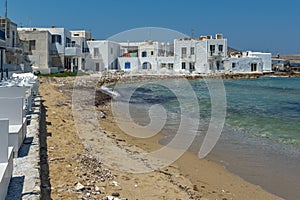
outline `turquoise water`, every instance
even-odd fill
[[[227,107],[227,111],[225,127],[244,134],[250,134],[276,141],[276,142],[300,147],[300,78],[273,78],[223,80],[226,92]],[[150,119],[148,113],[150,106],[156,104],[162,105],[168,112],[168,119],[164,129],[162,132],[169,133],[176,131],[180,122],[180,113],[182,107],[189,110],[191,115],[196,113],[189,99],[191,98],[187,93],[187,88],[182,87],[182,80],[178,79],[176,80],[165,80],[158,82],[146,82],[133,93],[130,102],[132,106],[132,117],[139,116],[134,119],[142,125],[148,124]],[[211,101],[210,94],[205,81],[199,79],[197,80],[190,80],[189,82],[198,98],[200,109],[200,129],[205,131],[209,123],[211,110]],[[124,96],[128,88],[136,87],[136,83],[122,85],[118,90]],[[164,86],[166,82],[171,82],[176,90],[175,92]],[[182,99],[183,104],[179,103],[178,99]]]
[[[299,199],[300,193],[299,187],[300,183],[300,78],[284,78],[268,77],[257,79],[235,79],[223,81],[226,93],[226,121],[220,139],[207,158],[221,164],[230,171],[250,182],[259,185],[268,191],[285,199]],[[188,80],[175,79],[177,80],[165,80],[152,82],[132,83],[123,84],[115,88],[121,96],[116,100],[123,101],[131,94],[127,91],[140,85],[130,98],[130,113],[133,120],[142,126],[150,123],[149,110],[152,105],[158,104],[164,107],[167,113],[166,123],[161,132],[167,136],[158,142],[162,144],[168,144],[174,137],[179,127],[182,110],[189,110],[185,114],[193,118],[198,117],[200,123],[193,144],[189,147],[190,152],[198,153],[209,125],[211,117],[211,97],[206,83],[203,79],[191,80],[187,83],[192,86],[195,96],[191,95],[190,90],[183,82]],[[192,103],[191,98],[197,98],[200,112],[197,112],[196,106]],[[173,85],[172,90],[165,86]]]

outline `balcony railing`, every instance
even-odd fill
[[[65,55],[68,56],[80,56],[81,54],[81,49],[80,45],[79,45],[72,43],[68,43],[64,46],[66,46],[65,49]]]
[[[80,48],[80,45],[72,43],[68,43],[64,46],[67,47],[75,47]]]

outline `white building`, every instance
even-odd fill
[[[86,65],[85,70],[99,71],[108,70],[119,70],[118,59],[120,55],[120,44],[119,44],[115,42],[106,40],[101,40],[103,41],[87,41],[87,43],[89,50],[90,55],[86,60]]]
[[[232,55],[224,61],[225,71],[231,73],[256,73],[271,72],[270,66],[272,61],[271,60],[271,53],[265,53],[246,51],[248,52],[239,53],[235,55]]]
[[[175,52],[174,50],[175,57],[175,61],[174,65],[175,67],[175,71],[184,71],[200,73],[210,73],[221,72],[224,68],[222,62],[227,56],[227,39],[224,39],[221,34],[216,34],[216,37],[214,38],[211,36],[202,36],[198,39],[188,38],[179,39],[175,40]]]
[[[121,51],[120,55],[121,55],[118,59],[120,68],[121,70],[130,71],[139,71],[150,70],[154,72],[158,73],[167,69],[169,70],[173,70],[174,64],[174,51],[173,44],[167,43],[161,43],[156,41],[152,41],[148,40],[143,42],[134,42],[120,43],[121,46],[120,51]]]
[[[2,69],[8,73],[10,77],[10,75],[15,72],[26,72],[31,70],[29,65],[29,61],[27,60],[25,55],[23,53],[23,46],[19,39],[17,29],[17,24],[13,22],[8,18],[0,17],[0,27],[2,38],[2,65],[3,63]]]
[[[32,54],[31,61],[37,71],[44,73],[50,73],[67,70],[72,71],[78,67],[79,59],[81,62],[81,47],[72,42],[71,38],[71,32],[64,28],[58,28],[54,26],[50,28],[18,28],[19,35],[23,35],[21,39],[29,43],[29,50]],[[38,35],[36,32],[39,32],[39,37],[37,39],[29,34]],[[47,56],[41,53],[45,51],[49,51]],[[49,36],[50,34],[50,46],[49,43]],[[49,31],[49,34],[44,33]]]
[[[86,60],[89,59],[90,55],[88,46],[87,41],[93,40],[92,39],[91,32],[90,32],[83,30],[77,30],[75,31],[69,31],[71,32],[72,40],[72,46],[76,46],[80,48],[81,53],[81,56],[75,59],[75,58],[73,59],[72,64],[76,64],[78,70],[85,70],[86,68]]]
[[[271,53],[267,53],[257,52],[256,52],[249,51],[245,53],[248,53],[248,56],[253,57],[261,58],[262,59],[263,67],[263,72],[271,72],[272,70],[272,55]]]

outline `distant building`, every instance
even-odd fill
[[[90,53],[89,48],[87,42],[92,40],[92,37],[91,32],[90,32],[83,30],[75,30],[73,31],[69,31],[71,32],[72,46],[76,46],[80,48],[80,57],[74,58],[75,60],[72,61],[75,66],[76,64],[75,68],[77,67],[78,70],[85,70],[89,68],[85,66],[87,61],[90,57]]]
[[[255,52],[248,51],[246,52],[238,53],[234,53],[230,55],[227,59],[224,60],[225,72],[228,73],[258,73],[271,72],[272,68],[271,53],[267,53]]]
[[[184,38],[176,39],[172,42],[161,42],[149,40],[138,42],[117,42],[106,40],[93,40],[90,32],[83,30],[79,30],[69,31],[63,28],[51,27],[53,28],[19,28],[18,32],[25,48],[25,53],[28,57],[34,69],[43,73],[51,73],[68,70],[71,71],[101,71],[116,70],[140,72],[151,71],[155,73],[159,73],[163,72],[168,73],[176,72],[185,74],[190,73],[204,74],[219,73],[258,73],[271,72],[272,68],[271,53],[253,52],[249,51],[241,53],[233,50],[228,57],[228,52],[227,39],[221,34],[216,34],[215,37],[209,36],[202,36],[198,38]]]
[[[26,72],[32,70],[30,69],[29,60],[25,57],[27,56],[23,53],[24,49],[23,45],[20,40],[18,34],[17,29],[17,25],[8,18],[6,18],[0,17],[0,28],[1,32],[0,35],[1,39],[2,59],[1,58],[2,66],[4,71],[8,71],[10,75],[14,72]]]
[[[130,71],[136,71],[149,70],[157,72],[163,70],[174,70],[174,45],[167,43],[162,43],[155,41],[148,40],[143,42],[136,42],[120,43],[121,46],[120,51],[120,57],[118,58],[119,64],[121,70]]]
[[[39,71],[42,73],[54,73],[60,71],[76,71],[82,68],[82,57],[86,50],[87,46],[85,42],[86,41],[85,37],[90,39],[90,33],[83,31],[78,31],[72,35],[70,31],[64,28],[58,28],[54,26],[50,28],[18,28],[19,34],[24,43],[28,43],[28,47],[27,51],[35,71]]]
[[[281,72],[290,70],[289,69],[289,64],[288,60],[284,59],[276,58],[272,58],[272,71],[277,72]]]
[[[32,65],[34,71],[38,71],[42,73],[53,73],[58,72],[58,68],[56,67],[52,67],[52,61],[50,51],[51,53],[52,47],[52,37],[49,31],[45,30],[41,31],[35,30],[23,30],[18,32],[21,40],[23,40],[23,43],[25,47],[24,52],[28,57]]]
[[[120,55],[120,44],[117,43],[112,41],[104,40],[100,40],[102,41],[87,41],[87,45],[89,49],[90,57],[87,57],[85,70],[95,71],[114,70],[119,70],[118,59]]]
[[[211,36],[202,36],[197,40],[190,38],[176,39],[174,43],[174,49],[175,47],[174,54],[175,58],[174,69],[176,71],[183,71],[201,73],[218,73],[224,70],[223,62],[222,61],[226,58],[227,54],[227,39],[224,39],[222,34],[216,34],[215,39]]]

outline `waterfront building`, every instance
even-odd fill
[[[2,66],[2,70],[5,71],[8,76],[9,76],[13,73],[18,72],[27,72],[31,70],[29,61],[24,53],[24,47],[22,42],[20,41],[17,30],[17,24],[13,22],[8,18],[2,17],[0,17],[0,31],[1,29],[0,37],[1,43],[0,45],[2,58],[1,59]]]
[[[251,52],[252,51],[228,55],[227,39],[221,34],[216,34],[215,37],[210,36],[202,36],[198,38],[191,38],[189,37],[176,39],[172,42],[162,42],[149,40],[138,42],[117,42],[106,40],[95,40],[91,38],[91,33],[83,30],[79,30],[69,31],[63,28],[51,27],[53,28],[22,28],[18,29],[20,37],[23,40],[26,47],[26,52],[35,70],[44,73],[51,73],[68,70],[71,71],[92,71],[97,72],[101,71],[118,70],[134,72],[143,72],[150,71],[153,73],[176,73],[189,74],[187,73],[202,74],[231,73],[255,73],[272,72],[271,53]]]
[[[117,43],[112,41],[106,40],[94,40],[96,41],[90,40],[92,41],[87,41],[87,45],[89,49],[90,56],[86,58],[86,65],[85,70],[88,71],[94,71],[99,72],[97,71],[112,70],[118,70],[120,69],[118,63],[118,58],[120,55],[120,44]]]
[[[174,64],[174,51],[173,44],[160,42],[149,40],[141,42],[128,42],[120,43],[121,47],[120,48],[120,56],[118,59],[119,65],[120,70],[131,71],[139,71],[150,70],[154,72],[159,72],[169,70],[173,70]]]
[[[72,60],[73,68],[76,72],[78,70],[82,71],[88,69],[88,67],[86,67],[86,63],[89,58],[91,58],[88,45],[87,42],[92,40],[92,33],[84,30],[73,30],[75,31],[70,31],[71,33],[71,40],[72,38],[71,46],[74,47],[78,47],[80,50],[80,56],[78,56]],[[70,49],[69,49],[70,51],[72,50]]]
[[[216,34],[215,39],[211,36],[202,36],[197,39],[190,38],[176,39],[174,43],[174,47],[175,49],[174,54],[175,58],[174,69],[176,71],[185,71],[197,73],[218,73],[223,72],[224,68],[223,64],[223,60],[227,57],[227,39],[223,38],[223,34]]]
[[[32,55],[30,56],[34,71],[38,71],[42,73],[53,73],[61,71],[77,71],[79,63],[81,64],[82,49],[80,45],[76,44],[76,42],[72,40],[72,36],[70,31],[64,28],[57,28],[55,25],[50,28],[18,28],[19,35],[20,35],[22,40],[29,43],[27,51]],[[38,38],[35,38],[34,35],[39,36]]]
[[[245,51],[247,52],[242,52],[231,54],[228,58],[224,60],[224,64],[225,72],[228,73],[268,73],[272,71],[272,58],[271,53],[254,52],[250,51]]]

